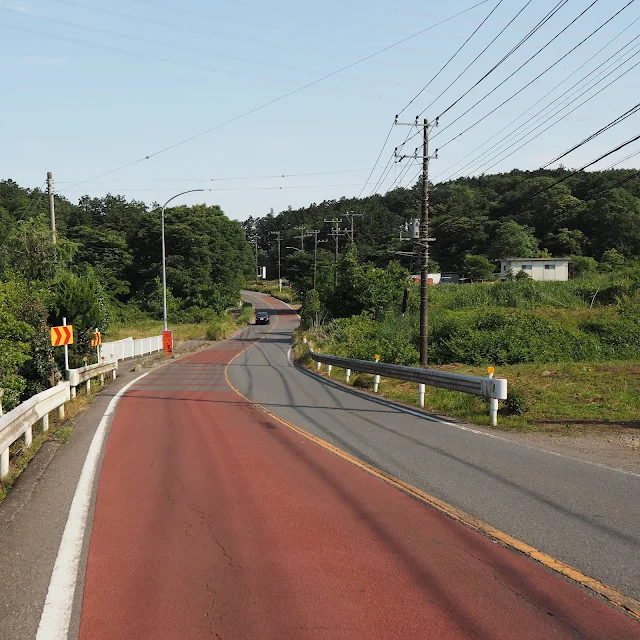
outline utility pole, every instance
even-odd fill
[[[279,291],[281,291],[282,284],[281,273],[281,243],[282,239],[281,235],[281,231],[272,231],[271,234],[276,236],[278,244],[278,277]]]
[[[350,239],[350,243],[353,244],[355,240],[355,226],[354,221],[356,217],[362,217],[364,214],[361,213],[347,212],[346,217],[350,219],[350,233],[348,232]]]
[[[314,250],[313,283],[313,289],[316,290],[317,280],[317,251],[319,242],[326,242],[326,240],[318,241],[318,235],[320,232],[320,230],[313,230],[310,234],[314,236]]]
[[[49,202],[49,206],[50,226],[52,242],[55,246],[57,241],[56,236],[55,206],[53,177],[52,172],[47,172],[47,183]]]
[[[344,234],[344,230],[340,229],[340,224],[343,220],[341,219],[334,218],[329,220],[325,219],[324,222],[332,224],[333,228],[329,235],[333,236],[334,242],[334,248],[335,252],[334,263],[334,295],[337,288],[337,267],[339,255],[339,237]]]
[[[254,243],[255,251],[255,270],[256,281],[257,285],[259,282],[258,259],[258,237],[257,233],[252,237],[249,239]]]
[[[426,367],[428,363],[428,274],[429,242],[435,240],[429,237],[429,192],[428,173],[429,163],[428,146],[430,126],[428,120],[424,119],[422,124],[419,124],[417,116],[413,123],[399,123],[396,115],[395,125],[409,126],[418,128],[422,126],[423,139],[422,154],[418,154],[418,148],[413,155],[398,155],[396,148],[396,155],[399,163],[405,158],[422,159],[422,172],[423,188],[421,202],[420,235],[418,242],[421,260],[420,305],[420,364]],[[438,157],[436,148],[434,158]],[[438,125],[437,118],[434,126]]]
[[[305,232],[306,228],[304,227],[298,227],[297,229],[301,232],[300,236],[295,236],[295,238],[300,240],[301,244],[301,251],[304,252],[304,239],[308,237],[312,234],[306,234]]]

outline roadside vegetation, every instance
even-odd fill
[[[244,288],[248,290],[267,294],[289,304],[300,304],[297,291],[290,287],[284,286],[280,289],[277,281],[266,281],[259,283],[247,283]]]

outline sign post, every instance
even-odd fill
[[[95,346],[97,353],[97,362],[100,363],[100,345],[102,344],[102,340],[100,331],[96,328],[94,331],[94,336],[91,341],[91,346]]]
[[[63,325],[61,326],[51,328],[51,342],[52,346],[64,346],[65,352],[65,370],[69,370],[68,349],[68,345],[74,343],[73,334],[73,325],[67,325],[67,319],[63,317]]]
[[[170,357],[173,353],[173,334],[172,330],[166,330],[162,332],[163,341],[163,345],[164,353]]]

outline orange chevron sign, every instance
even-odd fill
[[[95,331],[97,332],[94,332],[94,336],[91,341],[91,346],[95,347],[101,345],[102,343],[101,333],[99,331]]]
[[[74,342],[73,337],[73,325],[67,325],[65,326],[51,327],[51,342],[52,346],[61,346],[71,344]]]

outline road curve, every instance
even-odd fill
[[[250,370],[248,394],[263,394],[267,379],[281,379],[280,366],[270,361],[270,349],[286,358],[295,314],[277,304],[281,320],[270,327],[250,327],[236,338],[150,373],[127,392],[116,411],[105,451],[99,482],[82,599],[79,637],[83,640],[157,638],[183,640],[207,638],[269,639],[440,638],[445,639],[640,638],[638,623],[533,562],[468,529],[301,436],[238,395],[226,382],[227,363],[232,384],[241,384],[242,370]],[[315,405],[318,401],[292,389],[294,403]]]
[[[610,469],[482,433],[411,415],[319,380],[293,367],[286,355],[297,319],[285,315],[262,342],[236,359],[229,369],[230,381],[245,395],[277,415],[384,471],[523,541],[638,600],[640,595],[640,475]],[[286,311],[289,307],[273,298],[249,292],[255,306]]]

